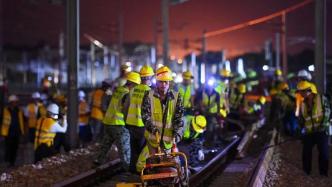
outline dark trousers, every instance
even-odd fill
[[[144,134],[145,128],[143,127],[138,127],[127,125],[126,124],[126,128],[129,130],[130,138],[131,156],[130,164],[129,168],[131,172],[136,172],[136,164],[139,156],[141,152],[145,145],[145,139]]]
[[[32,143],[34,143],[35,137],[35,128],[29,128],[29,141]]]
[[[47,146],[46,144],[42,144],[38,146],[35,152],[35,163],[38,163],[36,162],[43,160],[41,159],[46,158],[54,155],[55,153],[54,147],[52,146]]]
[[[328,137],[325,132],[313,132],[315,133],[304,135],[303,138],[303,149],[302,154],[303,168],[305,172],[309,175],[311,171],[312,163],[312,149],[316,143],[318,145],[317,146],[319,154],[319,167],[320,175],[324,175],[327,176],[328,174],[329,156]]]
[[[64,133],[56,133],[56,135],[54,139],[54,148],[56,152],[56,153],[60,153],[61,149],[61,146],[63,146],[65,151],[68,152],[70,151],[70,147],[69,144],[66,139],[66,134]]]
[[[5,140],[5,161],[10,163],[11,166],[14,166],[16,159],[19,143],[19,136],[16,136],[12,137],[6,137]]]

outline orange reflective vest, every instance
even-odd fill
[[[37,104],[33,103],[29,103],[27,107],[28,117],[27,115],[28,121],[28,127],[31,128],[35,128],[36,126],[37,121],[38,117],[45,117],[47,112],[46,113],[46,109],[43,104],[39,103]],[[36,109],[37,106],[37,111]]]
[[[46,117],[44,117],[39,119],[38,119],[36,128],[35,137],[34,148],[37,149],[39,145],[44,144],[45,144],[50,147],[51,146],[53,145],[55,134],[56,136],[56,133],[52,133],[50,132],[51,128],[56,122],[54,119]]]
[[[78,120],[80,124],[85,125],[87,125],[89,120],[89,114],[88,116],[89,110],[89,109],[88,105],[86,101],[80,101],[79,106],[79,120]]]
[[[100,89],[95,90],[95,91],[92,96],[92,104],[91,113],[91,117],[98,120],[103,120],[104,116],[104,112],[102,110],[102,105],[103,97],[105,93],[102,89],[98,88]]]
[[[11,113],[8,107],[5,107],[3,113],[3,118],[1,128],[1,135],[6,137],[7,136],[8,136],[9,131],[11,123],[11,119],[12,119]],[[19,120],[19,124],[21,132],[21,134],[24,134],[24,126],[23,117],[23,113],[21,109],[20,108],[18,114]]]

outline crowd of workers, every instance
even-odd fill
[[[96,154],[95,164],[99,165],[107,161],[107,154],[114,143],[117,147],[123,170],[135,173],[141,171],[149,155],[156,153],[160,146],[166,153],[172,151],[172,147],[177,146],[189,155],[189,164],[194,167],[204,160],[204,145],[221,139],[225,131],[227,118],[239,119],[250,123],[258,121],[261,126],[265,123],[265,107],[267,99],[271,101],[268,123],[274,124],[279,131],[291,136],[301,135],[303,139],[303,169],[309,175],[311,171],[311,157],[312,147],[317,143],[320,154],[319,159],[320,174],[327,176],[328,168],[328,131],[330,116],[330,101],[324,96],[318,93],[316,87],[311,81],[311,74],[304,70],[299,72],[297,78],[285,80],[281,71],[277,69],[272,82],[256,95],[248,95],[263,84],[258,80],[256,71],[248,70],[246,78],[233,75],[228,69],[223,69],[216,75],[211,77],[200,88],[196,89],[193,83],[194,78],[190,70],[182,73],[183,82],[176,84],[173,80],[173,73],[167,66],[163,66],[154,71],[152,67],[144,65],[139,72],[129,72],[127,66],[122,65],[120,77],[114,81],[107,79],[103,81],[101,87],[94,90],[87,96],[83,90],[78,91],[79,109],[78,129],[80,146],[84,147],[91,142],[100,142],[101,146]],[[1,134],[5,139],[5,159],[10,165],[14,165],[20,137],[29,137],[29,142],[34,145],[35,155],[35,163],[58,152],[62,144],[67,151],[65,136],[67,130],[66,109],[66,99],[64,95],[57,95],[53,97],[35,92],[32,96],[32,102],[23,108],[18,105],[19,98],[15,95],[9,95],[8,100],[8,105],[4,108],[1,127]]]

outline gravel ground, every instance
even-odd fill
[[[44,160],[35,164],[30,164],[22,166],[16,169],[11,171],[3,172],[0,177],[0,186],[39,186],[51,186],[55,183],[63,180],[69,177],[74,176],[78,174],[93,168],[94,166],[92,161],[99,146],[97,145],[92,145],[88,147],[83,149],[77,149],[72,151],[68,154],[62,154],[51,157]],[[111,159],[115,157],[112,153]]]
[[[330,146],[330,156],[329,177],[323,177],[319,175],[318,164],[318,153],[317,148],[313,148],[313,159],[312,174],[309,176],[305,175],[302,169],[302,162],[301,158],[302,150],[302,146],[301,141],[297,140],[298,141],[290,141],[281,145],[276,148],[271,162],[269,168],[265,181],[264,186],[267,187],[328,187],[332,187],[332,166],[331,162],[332,158],[332,150]],[[288,138],[282,138],[287,140]]]

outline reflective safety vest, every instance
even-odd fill
[[[7,136],[8,136],[9,131],[11,123],[11,119],[12,119],[11,113],[8,107],[5,107],[3,111],[3,118],[1,128],[1,135],[6,137]],[[24,134],[24,128],[23,113],[21,109],[19,109],[18,115],[19,119],[19,123],[21,134]]]
[[[166,105],[167,106],[162,107],[161,100],[154,95],[154,91],[150,91],[149,94],[149,98],[151,102],[151,116],[152,124],[158,129],[161,134],[160,135],[164,144],[164,148],[167,149],[171,149],[171,148],[173,144],[173,130],[172,123],[173,115],[175,111],[178,96],[178,92],[171,91],[174,96],[174,98],[170,99],[171,98],[166,98],[169,99]],[[148,141],[150,145],[156,148],[158,145],[157,140],[155,134],[153,134],[146,130],[145,133],[145,137],[147,141]],[[166,120],[162,117],[166,115]]]
[[[181,95],[183,100],[183,104],[184,108],[191,108],[192,105],[191,100],[191,92],[192,86],[190,85],[186,86],[180,86],[179,88],[179,92]]]
[[[135,86],[130,92],[130,104],[126,120],[126,124],[129,125],[140,127],[144,127],[144,124],[142,120],[141,111],[141,107],[143,100],[143,98],[147,90],[148,91],[152,89],[147,85],[142,84]]]
[[[319,94],[316,94],[313,100],[313,105],[311,111],[311,113],[308,113],[308,107],[305,102],[302,102],[301,105],[301,110],[302,116],[304,119],[304,125],[307,133],[311,133],[312,132],[325,130],[326,127],[324,126],[323,121],[324,116],[323,109],[323,105],[321,97]]]
[[[29,105],[28,103],[27,109],[28,115],[27,113],[28,121],[28,127],[30,128],[34,128],[36,127],[37,119],[41,117],[45,117],[47,112],[46,109],[43,104],[39,103],[38,104],[34,103],[30,103]]]
[[[192,139],[194,139],[198,137],[200,133],[197,133],[197,131],[193,137],[190,137],[191,134],[189,133],[191,132],[190,129],[192,122],[192,121],[194,118],[194,116],[190,115],[189,115],[185,117],[184,126],[185,124],[184,128],[184,132],[183,137],[185,140]]]
[[[117,88],[113,94],[109,105],[104,117],[103,122],[104,124],[109,125],[118,125],[125,126],[124,115],[122,112],[123,104],[122,105],[122,100],[125,94],[129,93],[129,89],[125,87],[121,86]]]
[[[216,114],[218,110],[217,96],[218,95],[213,93],[213,94],[209,96],[204,90],[203,93],[203,101],[202,101],[204,106],[208,107],[208,112],[212,114]]]
[[[36,128],[35,137],[34,148],[37,149],[39,145],[44,144],[45,144],[49,147],[53,145],[54,140],[56,133],[54,133],[50,132],[51,128],[56,122],[54,119],[48,117],[44,117],[39,119],[38,119]]]
[[[242,100],[244,99],[244,95],[239,93],[235,93],[231,95],[230,100],[230,106],[232,109],[239,110],[240,105],[242,104]]]
[[[98,120],[103,120],[104,116],[104,112],[102,111],[102,107],[103,97],[105,93],[102,89],[98,88],[100,89],[95,90],[92,97],[92,102],[91,117]]]
[[[85,125],[87,125],[89,120],[89,116],[88,114],[89,110],[88,105],[86,101],[80,101],[79,106],[79,120],[78,120],[80,124]]]

